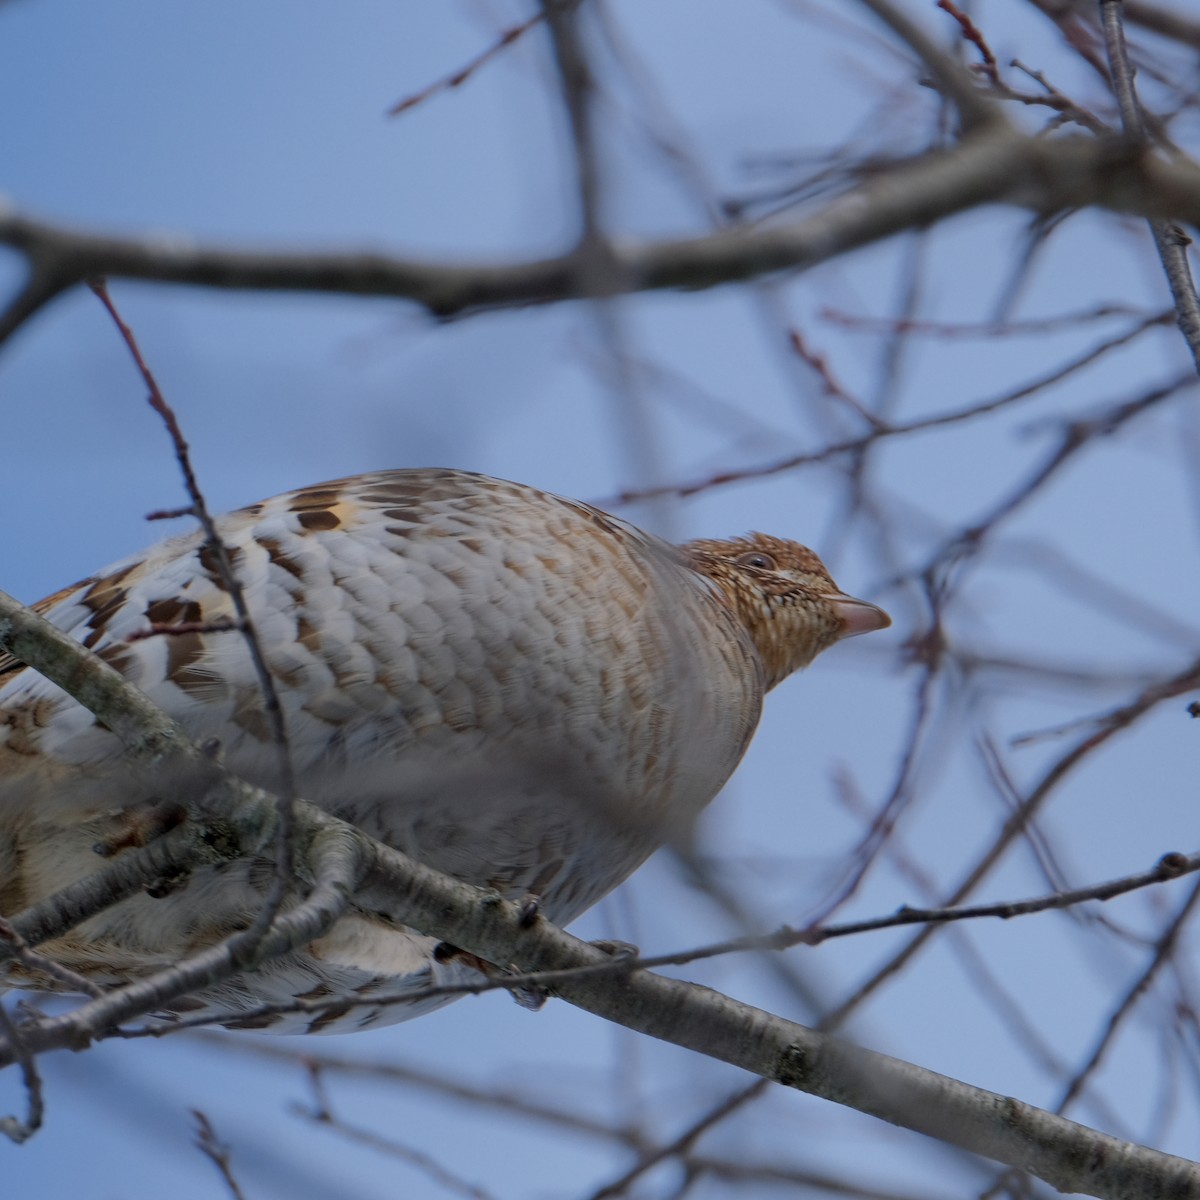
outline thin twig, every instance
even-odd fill
[[[539,12],[524,21],[503,30],[492,44],[456,70],[398,101],[387,110],[387,116],[395,117],[419,105],[440,92],[457,88],[463,84],[488,62],[542,21],[545,15]]]
[[[1192,242],[1178,225],[1152,216],[1148,221],[1174,300],[1179,329],[1192,355],[1196,368],[1200,373],[1200,302],[1188,261],[1187,248]],[[1134,80],[1134,70],[1129,60],[1123,25],[1123,0],[1099,0],[1099,9],[1112,84],[1126,135],[1140,143],[1147,143],[1146,127]]]
[[[906,436],[968,421],[981,415],[993,413],[1024,400],[1038,397],[1044,389],[1056,384],[1138,338],[1165,320],[1157,314],[1140,321],[1121,335],[1107,339],[1076,357],[1012,391],[939,414],[902,423],[878,425],[866,434],[832,443],[814,451],[799,453],[738,469],[722,471],[694,481],[629,490],[595,501],[599,507],[618,507],[665,494],[687,497],[727,485],[770,476],[858,452],[877,440]],[[1184,381],[1176,380],[1172,386],[1181,387]]]
[[[546,1103],[522,1091],[502,1086],[480,1086],[452,1076],[444,1065],[436,1070],[422,1069],[407,1063],[362,1059],[291,1049],[275,1040],[262,1039],[249,1042],[220,1034],[201,1032],[193,1034],[207,1049],[237,1057],[252,1056],[306,1071],[313,1088],[317,1112],[330,1108],[324,1076],[336,1074],[417,1088],[486,1111],[489,1115],[512,1119],[527,1119],[643,1153],[650,1148],[646,1129],[636,1121],[626,1124],[605,1121],[560,1103]],[[701,1172],[723,1180],[783,1183],[853,1196],[861,1200],[918,1200],[914,1195],[847,1183],[845,1179],[804,1169],[788,1162],[749,1160],[740,1152],[736,1161],[700,1154],[689,1154],[689,1164]],[[931,1200],[927,1190],[919,1200]]]
[[[692,949],[651,956],[616,958],[595,964],[552,971],[517,973],[459,983],[405,989],[390,995],[384,992],[348,1000],[344,997],[322,1000],[296,999],[246,1008],[238,1017],[254,1022],[279,1015],[310,1014],[315,1016],[349,1007],[385,1007],[391,1004],[409,1005],[427,999],[536,988],[553,992],[561,985],[597,974],[627,974],[632,971],[690,964],[736,953],[778,951],[800,946],[818,947],[824,942],[883,930],[918,925],[944,925],[964,921],[999,918],[1005,920],[1050,911],[1066,910],[1090,901],[1104,901],[1200,872],[1200,852],[1188,855],[1173,851],[1164,854],[1151,869],[1111,880],[1021,900],[927,908],[905,905],[885,916],[831,924],[806,924],[798,928],[784,925],[772,933],[733,938]],[[114,1031],[113,1036],[129,1039],[158,1038],[228,1022],[228,1014],[181,1015],[170,1024]]]
[[[179,962],[92,999],[64,1015],[46,1019],[22,1029],[23,1042],[30,1050],[39,1051],[66,1044],[78,1047],[108,1034],[120,1023],[161,1009],[177,998],[202,990],[323,936],[347,909],[360,869],[362,835],[335,821],[315,836],[310,852],[316,882],[304,901],[278,916],[264,935],[252,928],[225,938]],[[14,1047],[0,1053],[0,1058],[15,1058]]]
[[[914,335],[948,339],[955,338],[998,338],[1032,336],[1042,336],[1117,317],[1131,317],[1151,319],[1161,324],[1174,318],[1174,308],[1150,317],[1144,310],[1124,304],[1103,304],[1077,312],[1033,319],[977,322],[960,322],[891,318],[866,316],[827,306],[820,310],[821,318],[851,332],[894,335]]]
[[[963,39],[975,46],[980,56],[982,70],[993,84],[998,82],[998,65],[995,56],[979,28],[968,15],[951,0],[937,0],[937,7],[952,17],[959,26]]]
[[[960,65],[942,51],[933,39],[917,24],[887,0],[858,0],[886,24],[919,56],[939,90],[947,96],[956,109],[963,132],[969,134],[1002,123],[1003,119],[994,103],[981,92],[972,78]]]
[[[1043,105],[1054,109],[1062,117],[1072,121],[1100,136],[1110,136],[1112,131],[1108,125],[1088,109],[1072,100],[1051,83],[1043,72],[1031,68],[1016,58],[1009,63],[1012,68],[1021,72],[1045,89],[1042,95],[1025,95],[1005,86],[1004,97],[1029,105]]]
[[[1175,676],[1147,687],[1133,700],[1111,711],[1090,731],[1054,761],[1027,794],[1017,811],[1010,815],[992,843],[952,891],[946,902],[947,907],[958,906],[992,870],[1024,828],[1066,776],[1098,748],[1118,733],[1130,727],[1165,700],[1200,687],[1200,661],[1194,661]],[[826,1018],[830,1028],[836,1028],[887,980],[902,970],[929,940],[936,926],[927,926],[878,969],[852,996]]]
[[[1174,952],[1184,926],[1200,901],[1200,882],[1196,882],[1179,910],[1155,943],[1154,952],[1149,963],[1130,987],[1111,1015],[1103,1032],[1085,1063],[1072,1078],[1054,1110],[1062,1114],[1079,1095],[1090,1077],[1099,1066],[1125,1019],[1149,988],[1157,974]]]
[[[955,530],[914,574],[922,578],[939,578],[944,580],[945,574],[979,553],[984,543],[1000,525],[1022,509],[1059,474],[1078,453],[1094,444],[1097,439],[1113,435],[1127,423],[1183,390],[1197,385],[1194,374],[1190,372],[1131,399],[1118,403],[1092,417],[1063,422],[1058,443],[1028,477],[1019,483],[986,514],[972,525]]]
[[[136,337],[119,313],[103,280],[92,280],[89,285],[115,323],[148,390],[148,402],[166,426],[181,471],[193,514],[201,525],[224,588],[235,610],[237,627],[245,643],[255,671],[275,749],[279,781],[275,868],[272,887],[246,936],[264,936],[277,915],[289,890],[294,886],[294,806],[298,793],[283,708],[234,565],[233,554],[224,542],[209,509],[192,466],[189,449],[176,416],[141,353]]]
[[[421,1068],[408,1061],[384,1061],[376,1057],[363,1059],[296,1049],[273,1039],[243,1039],[201,1030],[191,1035],[206,1048],[234,1056],[250,1055],[303,1069],[320,1077],[332,1073],[403,1085],[431,1092],[454,1101],[458,1106],[469,1105],[483,1108],[494,1114],[511,1118],[537,1120],[555,1128],[609,1140],[616,1139],[637,1149],[646,1145],[640,1126],[616,1127],[580,1111],[572,1111],[563,1104],[537,1099],[533,1092],[509,1087],[488,1087],[476,1085],[455,1077],[446,1063],[435,1070]]]
[[[23,965],[28,970],[40,973],[62,985],[65,989],[95,997],[105,994],[93,981],[62,965],[50,958],[35,951],[7,919],[0,917],[0,941],[5,942],[12,958]]]
[[[42,1082],[34,1056],[6,1009],[0,1003],[0,1031],[12,1048],[15,1061],[19,1064],[26,1095],[27,1112],[24,1118],[11,1115],[0,1117],[0,1132],[17,1144],[23,1144],[40,1129],[44,1119],[45,1108]]]
[[[227,1187],[233,1200],[245,1200],[245,1196],[232,1170],[230,1149],[219,1140],[210,1120],[205,1113],[195,1108],[191,1112],[197,1123],[197,1132],[195,1142],[198,1149],[213,1162]]]
[[[493,1194],[476,1184],[469,1182],[423,1151],[344,1120],[333,1112],[328,1090],[324,1087],[319,1067],[314,1063],[309,1065],[308,1075],[315,1102],[311,1108],[298,1104],[290,1105],[290,1112],[315,1124],[324,1126],[350,1141],[365,1146],[403,1162],[426,1176],[442,1189],[470,1200],[494,1200]]]
[[[620,1176],[591,1193],[589,1200],[607,1200],[627,1194],[630,1186],[649,1171],[668,1159],[684,1157],[703,1135],[734,1112],[764,1095],[768,1086],[767,1080],[758,1079],[752,1084],[731,1094],[692,1123],[679,1135],[668,1143],[643,1156],[634,1166]]]
[[[809,924],[814,926],[821,925],[856,893],[886,844],[912,795],[919,756],[934,709],[933,701],[941,664],[941,656],[935,653],[926,657],[913,700],[913,709],[893,783],[886,798],[865,833],[848,856],[849,863],[845,876],[829,896],[821,901]]]
[[[814,371],[820,380],[825,393],[841,402],[851,411],[873,428],[882,428],[884,423],[859,400],[847,391],[834,375],[826,357],[810,347],[798,328],[793,327],[788,330],[788,340],[796,355]]]

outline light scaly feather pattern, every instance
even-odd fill
[[[309,487],[234,512],[218,520],[280,696],[302,796],[435,868],[513,898],[536,895],[547,918],[564,925],[605,895],[707,805],[734,771],[758,723],[764,693],[840,638],[887,626],[883,611],[840,592],[815,554],[793,542],[760,534],[673,546],[597,509],[526,486],[450,469],[382,471]],[[279,786],[277,760],[247,647],[239,632],[204,629],[232,617],[231,601],[209,546],[196,532],[165,541],[41,602],[37,609],[123,673],[199,741],[215,739],[229,769],[268,790]],[[87,711],[30,669],[0,658],[0,913],[12,914],[105,865],[92,847],[129,845],[153,826],[151,804],[170,797],[170,780],[136,781],[122,762],[120,744]],[[347,1030],[401,1020],[446,1002],[444,997],[383,1006],[361,1003],[470,976],[465,962],[433,953],[438,943],[378,913],[356,910],[306,948],[175,1004],[172,1011],[216,1013],[230,1024],[288,1032]],[[131,897],[42,949],[103,987],[162,968],[246,925],[261,904],[274,867],[266,860],[198,870],[166,895]],[[328,1002],[321,1013],[255,1014],[254,1009],[298,997]],[[192,626],[193,632],[136,638],[153,624]],[[14,967],[8,981],[19,986],[55,986]]]

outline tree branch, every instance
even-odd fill
[[[82,1049],[123,1021],[154,1012],[174,1000],[240,974],[324,935],[347,909],[355,885],[363,835],[351,827],[335,823],[315,834],[308,858],[317,880],[310,894],[294,908],[277,915],[265,934],[254,927],[229,937],[175,965],[87,1001],[67,1014],[23,1025],[19,1028],[20,1046],[28,1053],[63,1047]],[[0,1064],[7,1054],[0,1049]]]
[[[1150,216],[1149,224],[1174,302],[1179,330],[1190,350],[1198,371],[1200,371],[1200,305],[1187,256],[1187,248],[1192,242],[1178,227],[1159,217]],[[1146,125],[1134,83],[1134,70],[1129,58],[1122,21],[1123,0],[1100,0],[1100,14],[1113,89],[1117,99],[1123,127],[1127,136],[1139,142],[1148,143]]]
[[[1003,123],[998,106],[979,90],[970,74],[940,49],[932,37],[886,0],[858,0],[886,25],[920,57],[934,84],[954,104],[963,134],[971,134]]]
[[[703,289],[777,272],[808,269],[837,255],[976,207],[1002,202],[1046,214],[1092,204],[1116,211],[1200,224],[1200,167],[1185,158],[1164,161],[1127,142],[1077,136],[1036,140],[999,127],[950,149],[906,160],[877,175],[807,219],[790,225],[729,229],[701,237],[611,246],[612,287],[625,292],[665,289]],[[235,290],[294,291],[408,299],[440,318],[476,311],[578,299],[578,264],[574,255],[497,265],[468,265],[428,262],[369,252],[282,253],[241,251],[198,246],[189,239],[125,238],[79,231],[0,209],[0,241],[37,261],[53,259],[58,265],[60,289],[96,277],[123,278]],[[0,320],[0,343],[20,326],[21,319]]]

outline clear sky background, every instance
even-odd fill
[[[908,419],[1000,395],[1119,330],[1119,320],[1043,336],[917,341],[880,391],[885,340],[822,318],[827,305],[869,317],[893,312],[918,244],[904,238],[770,287],[633,297],[615,307],[627,372],[618,380],[592,308],[578,303],[438,323],[396,301],[210,292],[117,282],[112,291],[181,420],[212,507],[222,510],[304,484],[377,468],[440,464],[482,471],[598,502],[628,487],[691,480],[814,448],[855,425],[786,346],[786,327],[800,328],[851,393]],[[422,0],[341,4],[14,0],[0,6],[0,190],[30,215],[105,230],[285,249],[366,248],[462,262],[527,258],[565,250],[577,231],[573,167],[545,33],[533,32],[456,88],[388,120],[388,106],[467,62],[530,9],[517,3]],[[803,921],[827,893],[863,828],[832,782],[848,775],[872,812],[890,787],[912,709],[903,647],[926,617],[914,592],[887,585],[957,525],[987,512],[1045,458],[1061,419],[1116,402],[1187,370],[1183,342],[1163,328],[1000,421],[889,443],[878,462],[879,502],[903,519],[898,564],[884,557],[863,522],[847,522],[840,474],[825,466],[619,511],[674,538],[765,530],[813,544],[845,588],[890,608],[894,629],[836,649],[776,693],[744,766],[704,820],[702,843],[763,928]],[[1198,652],[1194,394],[1099,445],[1005,529],[999,549],[975,575],[953,630],[992,653],[1088,674],[1082,683],[1020,674],[939,722],[902,841],[944,889],[988,843],[1006,812],[967,752],[980,727],[993,730],[1021,787],[1063,747],[1060,739],[1012,749],[1006,739],[1105,709]],[[608,223],[623,237],[707,232],[706,192],[652,142],[659,135],[689,148],[715,196],[755,194],[799,175],[848,137],[860,152],[899,153],[927,145],[931,97],[905,59],[852,4],[621,0],[606,7],[626,50],[599,45]],[[47,1058],[48,1127],[24,1148],[0,1144],[0,1177],[11,1196],[205,1200],[225,1194],[213,1168],[194,1148],[191,1109],[203,1109],[231,1150],[248,1198],[450,1195],[420,1172],[306,1123],[288,1107],[308,1097],[302,1071],[256,1057],[253,1038],[230,1034],[218,1041],[110,1042],[85,1055]],[[94,297],[77,290],[48,308],[0,353],[0,586],[30,602],[155,539],[143,514],[184,502],[176,466],[127,355]],[[654,1135],[668,1136],[744,1080],[738,1073],[636,1038],[556,1002],[535,1015],[494,994],[391,1029],[334,1040],[273,1040],[272,1047],[402,1062],[607,1115],[628,1106]],[[1195,738],[1171,705],[1087,764],[1053,802],[1042,829],[1073,884],[1129,873],[1194,843]],[[381,1083],[334,1083],[344,1114],[422,1151],[503,1198],[585,1196],[628,1163],[612,1146]],[[1036,1104],[1052,1104],[1062,1084],[1031,1059],[944,943],[867,1007],[851,1032],[869,1045]],[[1147,950],[1054,915],[971,929],[970,943],[1068,1066],[1079,1065]],[[986,1177],[965,1160],[807,1097],[780,1094],[711,1144],[728,1155],[770,1154],[926,1195],[976,1194]],[[1073,220],[1038,259],[1011,312],[1024,320],[1111,303],[1162,308],[1168,297],[1142,225]],[[1196,1155],[1196,1063],[1161,1064],[1165,1000],[1150,1000],[1114,1052],[1104,1078],[1110,1109],[1081,1106],[1076,1118]],[[989,320],[1024,248],[1028,215],[995,208],[955,221],[922,251],[922,317]],[[663,856],[575,927],[579,934],[629,939],[650,954],[727,936],[737,928]],[[1099,104],[1100,88],[1031,9],[994,2],[977,8],[1000,53],[1053,71],[1056,85]],[[880,934],[788,956],[824,1005],[841,999],[904,938]],[[721,960],[683,973],[800,1021],[815,1017],[758,962]],[[872,916],[926,898],[884,865],[840,915]],[[979,898],[1021,896],[1047,887],[1026,848],[1011,853]],[[1165,615],[1094,607],[1092,582],[1064,592],[1064,570],[1115,583]],[[1125,929],[1150,931],[1178,898],[1162,892],[1110,906]],[[0,1077],[0,1109],[21,1105],[19,1080]],[[0,286],[20,280],[20,258],[3,253]],[[946,38],[932,5],[905,4]],[[644,1194],[671,1194],[668,1173]]]

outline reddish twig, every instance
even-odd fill
[[[274,920],[294,880],[293,849],[294,808],[297,790],[282,706],[230,554],[211,515],[192,466],[189,448],[176,417],[146,362],[131,328],[123,320],[102,280],[92,280],[89,285],[115,323],[148,390],[148,402],[161,419],[168,431],[191,503],[190,509],[199,521],[236,614],[236,624],[245,641],[256,674],[277,755],[280,778],[277,806],[276,868],[271,891],[251,927],[244,932],[248,946],[262,938]]]
[[[538,12],[525,21],[502,31],[495,42],[460,68],[401,100],[388,109],[386,115],[390,117],[397,116],[419,105],[440,92],[455,89],[464,83],[489,61],[507,47],[515,42],[544,19],[544,13]]]
[[[981,57],[981,68],[990,81],[994,83],[999,82],[997,61],[982,33],[967,14],[960,9],[952,0],[937,0],[937,7],[947,13],[958,23],[963,39],[975,46]]]
[[[195,1144],[200,1151],[214,1163],[227,1187],[233,1200],[245,1200],[244,1194],[233,1173],[229,1148],[219,1140],[207,1115],[200,1110],[194,1108],[191,1112],[197,1124]]]
[[[808,346],[799,330],[793,327],[787,330],[789,343],[796,355],[814,371],[820,379],[826,394],[839,400],[874,428],[882,427],[882,421],[842,386],[834,376],[826,358]]]

